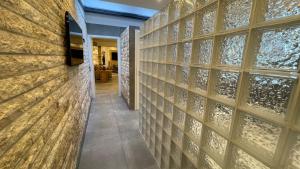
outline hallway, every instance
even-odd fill
[[[148,150],[138,130],[138,112],[129,110],[122,98],[117,96],[118,83],[117,82],[117,76],[113,76],[113,82],[107,83],[96,83],[96,98],[92,105],[83,147],[80,160],[79,169],[158,169],[154,159]]]

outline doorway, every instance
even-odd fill
[[[92,57],[94,68],[95,84],[96,90],[107,90],[112,91],[118,93],[118,81],[119,65],[118,61],[119,59],[118,55],[119,52],[118,47],[118,43],[117,39],[101,38],[96,37],[98,38],[92,38]]]

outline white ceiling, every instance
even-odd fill
[[[90,8],[117,12],[122,13],[126,13],[138,15],[140,16],[151,17],[161,9],[167,5],[169,0],[81,0],[84,6]]]
[[[169,0],[102,0],[104,1],[117,3],[129,5],[141,7],[146,8],[159,10],[164,7],[168,4]]]

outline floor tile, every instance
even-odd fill
[[[115,75],[113,81],[109,83],[96,83],[96,98],[92,106],[89,119],[79,165],[79,169],[158,169],[158,168],[154,159],[148,150],[138,128],[138,112],[129,110],[128,107],[122,98],[117,95],[118,83]]]

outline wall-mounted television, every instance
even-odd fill
[[[117,61],[118,59],[118,53],[116,52],[112,52],[111,55],[112,56],[112,60]]]
[[[66,38],[67,58],[67,64],[71,66],[78,65],[84,63],[84,57],[83,46],[84,40],[82,36],[82,31],[81,29],[75,20],[70,14],[71,13],[67,12],[65,14],[66,34]]]

